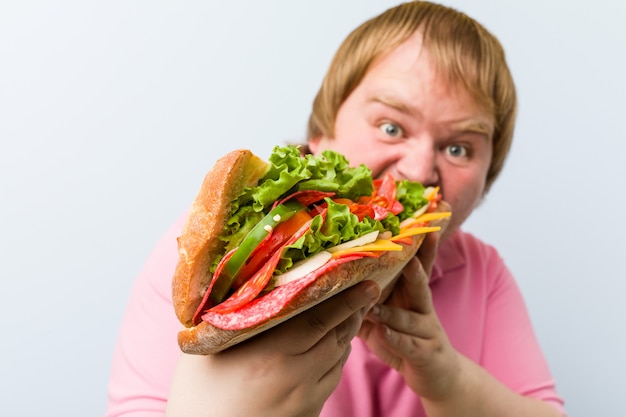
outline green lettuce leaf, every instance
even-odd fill
[[[228,243],[228,247],[236,247],[241,241],[245,235],[241,236],[238,230],[244,223],[240,219],[250,215],[250,205],[254,211],[266,214],[274,202],[297,191],[313,189],[323,191],[335,192],[337,197],[343,197],[355,200],[361,196],[369,196],[373,191],[373,185],[371,171],[364,165],[357,167],[350,167],[346,158],[337,152],[326,150],[319,157],[308,154],[302,157],[297,146],[276,146],[268,159],[272,166],[256,187],[246,188],[243,192],[233,203],[233,217],[228,222],[221,239]]]
[[[326,150],[319,157],[308,154],[302,157],[298,147],[292,146],[276,146],[268,160],[272,166],[256,187],[245,190],[241,198],[247,202],[251,201],[256,211],[265,211],[274,201],[294,192],[304,190],[316,190],[334,192],[340,197],[355,199],[360,196],[371,195],[373,188],[371,171],[364,165],[357,167],[350,167],[346,158],[337,152]]]
[[[428,203],[428,201],[424,196],[425,187],[419,183],[407,180],[397,181],[396,190],[396,198],[403,206],[403,211],[398,214],[399,220],[402,221],[412,216],[417,211]]]
[[[255,224],[270,210],[273,203],[295,192],[305,190],[316,190],[336,193],[335,198],[347,198],[355,201],[362,196],[370,196],[373,191],[373,181],[371,171],[364,165],[350,167],[347,158],[336,152],[327,149],[318,156],[308,155],[301,156],[298,146],[276,146],[268,159],[271,166],[266,174],[259,182],[257,186],[244,189],[242,193],[233,203],[231,217],[228,221],[220,238],[226,245],[226,252],[238,246]],[[326,199],[328,210],[325,223],[319,215],[313,220],[312,233],[308,233],[285,251],[277,269],[278,273],[286,271],[297,261],[314,255],[324,249],[353,239],[375,230],[389,230],[394,234],[399,234],[399,222],[411,216],[429,201],[423,197],[425,189],[421,184],[407,180],[397,181],[397,198],[404,208],[403,212],[396,216],[390,213],[387,218],[379,221],[367,217],[359,223],[358,217],[350,212],[348,206]],[[213,273],[221,256],[212,263],[211,269]]]
[[[320,214],[313,219],[310,231],[285,250],[275,272],[278,274],[286,271],[296,262],[310,257],[330,247],[352,240],[376,230],[381,231],[386,230],[381,222],[367,217],[360,221],[356,215],[352,213],[347,205],[334,202],[331,198],[324,199],[328,205],[325,222]]]

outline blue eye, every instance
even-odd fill
[[[380,125],[380,130],[387,135],[394,138],[400,137],[403,133],[403,131],[401,127],[396,124],[387,122],[384,123]]]
[[[446,152],[450,155],[456,158],[460,158],[467,157],[468,155],[468,150],[465,146],[457,145],[450,145],[446,148]]]

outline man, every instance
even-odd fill
[[[376,176],[390,171],[394,176],[441,187],[444,199],[451,204],[453,216],[444,236],[429,235],[418,256],[408,264],[390,299],[379,303],[380,288],[370,282],[361,283],[306,312],[238,346],[214,356],[180,356],[170,344],[179,328],[170,306],[168,283],[177,258],[174,239],[181,226],[175,225],[138,282],[123,327],[113,369],[109,415],[161,415],[167,401],[166,415],[330,416],[562,416],[563,407],[531,328],[521,296],[510,274],[493,248],[460,231],[460,226],[482,198],[499,173],[510,146],[515,114],[515,91],[500,44],[477,22],[451,9],[426,2],[412,2],[393,8],[357,28],[340,47],[315,101],[309,125],[309,148],[314,154],[330,148],[345,154],[352,164],[366,163]]]

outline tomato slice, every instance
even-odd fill
[[[371,197],[359,199],[359,203],[372,205],[376,215],[375,219],[380,220],[386,218],[388,213],[386,212],[390,212],[397,215],[404,209],[401,203],[396,200],[397,192],[396,182],[394,178],[391,174],[387,173],[381,178],[374,180],[374,191]]]
[[[389,208],[391,205],[396,199],[396,183],[394,177],[390,173],[386,173],[382,179],[376,193],[377,196],[380,196],[385,198],[389,204]]]
[[[371,207],[374,212],[374,219],[377,220],[381,220],[387,217],[389,211],[387,207],[380,205],[376,204],[372,204]]]
[[[404,209],[403,204],[396,200],[394,200],[390,208],[390,211],[395,215],[396,215],[402,212]]]

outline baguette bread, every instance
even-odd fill
[[[376,258],[369,257],[333,262],[322,268],[302,283],[295,282],[278,288],[290,293],[288,302],[279,302],[278,298],[285,297],[277,290],[267,293],[264,300],[258,300],[251,308],[232,314],[227,325],[204,320],[195,325],[193,317],[201,302],[212,278],[209,268],[210,261],[225,249],[218,237],[230,215],[230,203],[246,187],[255,185],[268,169],[268,163],[253,155],[249,150],[238,150],[230,153],[217,161],[213,168],[205,177],[201,189],[192,205],[188,219],[178,240],[179,260],[173,279],[172,289],[175,311],[184,328],[178,333],[178,342],[182,352],[194,354],[213,354],[243,341],[288,319],[314,306],[345,289],[367,279],[376,281],[383,290],[383,298],[389,294],[407,262],[417,253],[425,235],[414,235],[410,245],[403,245],[403,250],[386,252]],[[437,211],[448,211],[449,205],[440,201]],[[269,313],[263,303],[281,305]],[[431,222],[444,228],[448,218]],[[257,317],[266,316],[261,320],[251,320],[251,325],[246,324],[250,317]]]

